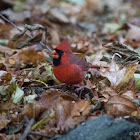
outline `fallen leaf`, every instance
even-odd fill
[[[5,85],[9,83],[12,79],[11,73],[9,73],[6,71],[0,71],[0,85]]]
[[[75,127],[80,123],[86,119],[86,117],[89,113],[90,108],[90,103],[88,101],[82,100],[77,100],[71,96],[67,94],[67,96],[63,93],[56,90],[50,90],[42,93],[42,97],[41,98],[43,106],[48,108],[53,108],[56,112],[56,122],[57,128],[54,128],[55,133],[56,132],[63,133]]]
[[[58,102],[60,98],[60,96],[62,93],[56,90],[51,90],[47,91],[44,91],[42,94],[41,101],[44,107],[48,108],[53,107],[51,108],[56,108]]]
[[[45,61],[44,53],[42,52],[38,52],[37,50],[30,48],[32,49],[29,48],[24,50],[23,50],[19,52],[18,56],[20,60],[24,60],[24,63],[28,63],[32,62],[33,64],[37,64],[43,61]]]
[[[20,102],[22,99],[24,95],[24,91],[22,90],[21,90],[17,85],[16,90],[14,94],[12,94],[13,102],[14,103],[16,104]]]
[[[121,96],[129,99],[130,100],[132,100],[136,98],[135,96],[135,92],[131,90],[128,90],[122,94],[121,95]]]
[[[48,123],[50,119],[52,119],[55,115],[55,113],[53,109],[49,110],[48,110],[44,117],[31,128],[34,129],[41,129],[42,128],[44,124]]]
[[[102,88],[100,93],[103,95],[101,96],[103,96],[107,99],[109,99],[110,96],[114,96],[119,94],[111,87],[108,87],[106,86]]]
[[[9,59],[9,64],[13,65],[13,63],[14,65],[16,61],[13,59]]]
[[[29,103],[24,106],[24,109],[21,113],[17,114],[12,114],[10,115],[10,119],[13,121],[19,121],[23,120],[24,116],[27,116],[28,118],[29,119],[34,118],[35,119],[39,118],[41,113],[47,109],[44,109],[39,102],[35,102],[33,103]]]
[[[136,70],[136,65],[132,65],[124,67],[126,68],[124,75],[122,75],[122,77],[121,82],[117,85],[116,85],[115,89],[118,90],[126,83],[130,82],[129,81],[133,76]]]
[[[57,8],[51,8],[48,13],[50,14],[50,18],[53,20],[63,23],[69,23],[69,19],[68,18],[62,10]]]
[[[6,119],[0,119],[0,130],[4,128],[5,128],[6,125],[10,122],[12,122],[10,120]]]
[[[7,9],[3,11],[2,10],[2,14],[6,15],[11,21],[22,22],[26,19],[31,17],[31,12],[26,10],[23,12],[13,12],[13,10],[11,9]]]
[[[7,140],[7,135],[5,134],[0,134],[0,139],[3,140]]]
[[[126,39],[133,41],[134,40],[138,42],[139,40],[140,42],[140,27],[134,25],[127,23],[129,24],[127,24],[129,28],[128,31],[126,35]]]
[[[127,98],[121,96],[119,95],[115,95],[117,96],[110,97],[108,101],[105,106],[106,110],[110,113],[117,116],[121,116],[130,115],[132,112],[137,111],[137,107],[136,106],[132,101]]]
[[[108,68],[101,68],[100,71],[102,76],[107,77],[110,82],[112,87],[114,87],[114,89],[119,90],[120,90],[120,89],[125,83],[129,82],[129,80],[133,77],[134,73],[136,70],[136,65],[130,65],[125,67],[121,69],[120,66],[121,65],[116,64],[114,60],[114,57],[111,62],[108,66]]]
[[[0,52],[4,54],[6,54],[10,56],[16,52],[18,52],[18,50],[17,49],[13,49],[0,45]]]
[[[6,111],[10,110],[14,109],[16,105],[14,104],[12,100],[11,100],[4,102],[0,103],[0,112],[8,112]]]
[[[54,129],[57,131],[61,133],[67,132],[69,129],[73,129],[74,128],[79,124],[86,119],[86,117],[89,113],[90,108],[91,108],[88,101],[82,100],[76,101],[78,102],[73,101],[69,101],[61,99],[60,100],[58,104],[57,103],[56,113],[57,129]]]
[[[120,29],[120,30],[123,29],[127,31],[125,39],[125,43],[132,46],[134,48],[138,48],[138,44],[140,40],[140,27],[137,26],[129,23],[125,23]]]

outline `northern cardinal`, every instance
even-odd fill
[[[70,84],[77,84],[83,81],[88,70],[88,69],[92,67],[92,65],[84,60],[73,54],[73,53],[70,49],[70,44],[68,40],[65,40],[64,42],[59,45],[51,52],[51,56],[53,59],[53,72],[56,78],[63,83]],[[98,68],[100,66],[93,66]]]

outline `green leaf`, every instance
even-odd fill
[[[135,82],[135,87],[139,89],[140,89],[140,74],[134,74]]]
[[[17,104],[18,103],[21,101],[24,95],[24,91],[22,90],[17,86],[16,88],[15,95],[14,93],[12,97],[13,99],[13,103]]]
[[[0,95],[6,95],[5,87],[4,86],[0,86]]]

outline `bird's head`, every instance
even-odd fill
[[[69,53],[71,53],[69,40],[66,40],[63,42],[54,49],[51,53],[51,57],[53,58],[53,62],[54,66],[58,66],[61,62],[61,58],[64,54]]]

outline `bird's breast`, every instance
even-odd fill
[[[54,66],[53,69],[54,74],[57,79],[63,83],[72,84],[76,84],[82,82],[84,80],[86,73],[86,71],[83,71],[80,66],[76,65],[77,64],[73,64],[71,65],[64,65]]]

